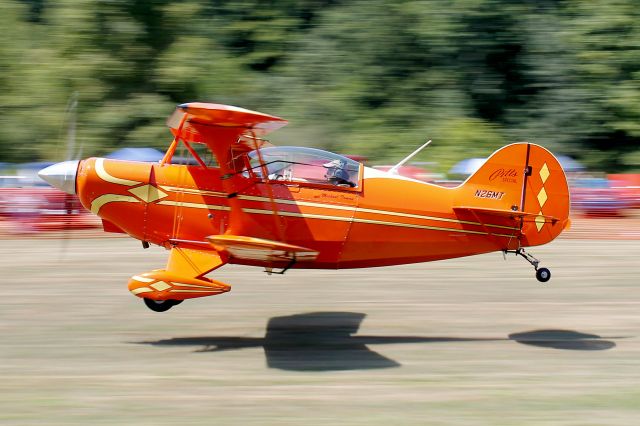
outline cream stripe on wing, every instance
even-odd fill
[[[131,186],[136,185],[142,183],[142,182],[131,180],[119,178],[111,175],[105,170],[104,165],[104,158],[97,158],[95,164],[95,169],[98,176],[103,180],[108,182],[127,186]]]

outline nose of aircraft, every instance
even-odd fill
[[[79,161],[75,160],[76,161],[66,161],[57,163],[43,169],[38,172],[38,176],[53,186],[69,194],[76,194],[76,176],[79,164]]]

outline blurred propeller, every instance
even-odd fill
[[[66,146],[64,150],[60,150],[60,152],[65,152],[64,162],[55,164],[46,169],[42,170],[39,174],[42,178],[54,186],[64,191],[63,206],[65,214],[63,225],[62,247],[60,253],[61,259],[65,256],[68,249],[68,241],[70,238],[70,231],[72,226],[74,210],[78,209],[79,200],[76,195],[75,186],[75,179],[78,166],[82,153],[82,145],[76,147],[76,132],[78,97],[78,92],[73,92],[68,102],[65,115],[65,120],[68,124],[67,129]]]
[[[74,92],[71,97],[68,103],[66,111],[66,115],[69,123],[67,135],[66,157],[65,160],[68,161],[80,158],[82,151],[82,147],[75,153],[76,137],[76,116],[78,101],[78,92]]]
[[[73,192],[65,191],[64,200],[65,218],[63,232],[63,247],[61,251],[62,257],[66,254],[68,247],[69,234],[72,224],[74,208],[79,202],[75,189],[75,178],[78,166],[82,153],[82,145],[76,147],[76,126],[77,120],[78,92],[73,92],[69,101],[67,108],[68,126],[67,139],[66,156],[65,163],[68,164],[68,168],[74,168],[72,187],[73,186]]]

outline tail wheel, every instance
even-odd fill
[[[550,270],[546,268],[539,268],[538,265],[541,262],[530,254],[525,252],[524,248],[519,248],[513,251],[507,250],[503,250],[504,253],[513,253],[517,256],[521,256],[535,268],[537,280],[544,283],[550,280],[551,276]]]
[[[172,307],[182,302],[182,300],[168,300],[158,301],[147,298],[143,298],[144,302],[146,306],[150,309],[155,312],[164,312],[168,310]]]
[[[536,277],[538,281],[543,282],[547,282],[551,278],[551,274],[549,269],[545,268],[540,268],[536,270]]]

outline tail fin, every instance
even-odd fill
[[[520,246],[530,246],[544,244],[556,238],[569,224],[569,192],[565,174],[558,160],[546,149],[538,145],[527,143],[516,143],[499,149],[462,185],[458,187],[454,207],[457,212],[467,211],[483,222],[500,217],[506,225],[520,228],[519,242]]]

